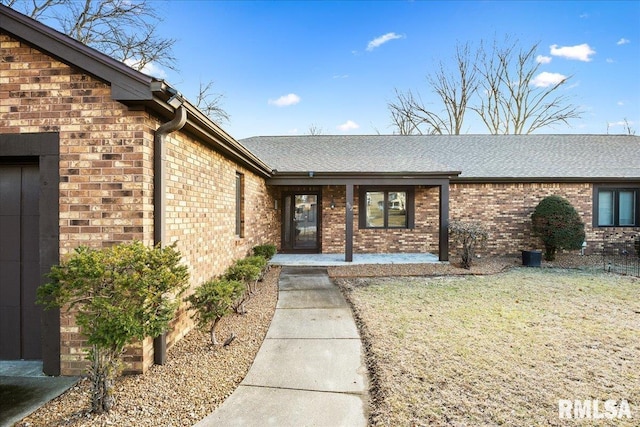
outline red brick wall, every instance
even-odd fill
[[[483,184],[453,183],[450,187],[450,220],[479,221],[489,230],[489,236],[486,246],[478,251],[478,255],[517,255],[524,249],[542,249],[542,243],[531,234],[530,217],[538,203],[547,195],[559,195],[568,199],[580,214],[585,224],[587,246],[585,254],[597,253],[602,246],[603,236],[613,236],[617,233],[636,231],[640,229],[593,228],[592,224],[593,218],[593,185],[588,183],[489,183]],[[358,229],[358,190],[356,185],[354,193],[354,253],[432,252],[438,254],[438,237],[439,193],[437,188],[417,187],[415,194],[415,229],[409,230]],[[324,253],[344,253],[345,186],[329,186],[323,188],[323,214],[322,247]],[[450,259],[455,259],[458,249],[450,241]],[[331,199],[335,201],[336,207],[330,210]]]
[[[169,178],[167,182],[167,213],[168,243],[175,242],[189,268],[192,286],[197,286],[213,277],[221,275],[235,260],[250,255],[253,247],[259,244],[276,242],[271,225],[279,221],[273,202],[267,191],[264,179],[231,161],[209,147],[177,131],[167,137],[167,158]],[[242,237],[236,236],[236,173],[242,174],[244,201],[244,232]],[[193,327],[193,322],[183,311],[175,321],[167,339],[169,347]]]
[[[354,253],[422,253],[427,252],[438,253],[439,195],[438,187],[415,187],[415,227],[411,229],[359,229],[359,208],[358,185],[354,190],[354,236],[353,249]],[[344,253],[345,246],[344,242],[345,236],[344,224],[345,220],[345,186],[328,186],[323,189],[323,213],[322,246],[324,253]],[[330,209],[331,200],[335,200],[336,206],[334,210]]]
[[[532,236],[530,217],[537,205],[545,196],[558,195],[567,199],[577,210],[585,224],[587,247],[585,253],[590,254],[598,251],[601,246],[603,235],[611,233],[614,229],[592,227],[593,217],[593,185],[589,183],[501,183],[475,184],[457,183],[450,186],[450,220],[478,221],[488,228],[489,236],[486,247],[478,252],[482,254],[519,254],[522,249],[544,249],[540,240]],[[451,245],[451,255],[455,256],[455,248]]]
[[[0,33],[0,127],[2,133],[58,132],[60,141],[60,254],[65,256],[81,245],[97,248],[138,239],[146,244],[153,244],[153,133],[161,123],[145,111],[131,110],[110,98],[111,91],[108,85],[5,35]],[[276,242],[274,223],[279,222],[270,193],[266,189],[262,178],[227,160],[208,146],[176,131],[168,136],[168,189],[167,218],[169,241],[177,241],[191,275],[191,285],[197,286],[210,277],[221,274],[234,259],[245,256],[255,244]],[[85,367],[83,348],[84,342],[72,315],[63,313],[61,319],[61,367],[63,375],[79,375]],[[235,172],[244,174],[245,235],[242,239],[235,236]],[[151,340],[145,340],[142,346],[133,346],[128,352],[129,370],[144,371],[153,361]],[[190,320],[183,311],[174,323],[169,339],[170,345],[191,327]]]

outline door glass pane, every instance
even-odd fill
[[[613,196],[613,191],[606,191],[600,190],[598,196],[598,225],[603,226],[609,226],[614,225],[613,218],[613,211],[614,213],[613,204],[614,199]]]
[[[635,208],[636,210],[635,201],[635,191],[619,191],[619,225],[624,226],[634,225],[635,219]]]
[[[295,234],[294,247],[298,249],[308,248],[312,249],[317,247],[317,195],[295,195],[294,219],[295,229]]]
[[[384,196],[384,192],[366,192],[366,221],[367,227],[384,227],[385,207]]]
[[[392,228],[397,227],[407,228],[406,192],[389,192],[389,198],[388,202],[389,212],[388,223],[388,227]]]
[[[292,208],[291,196],[286,196],[284,200],[284,205],[283,203],[284,211],[284,237],[283,235],[284,242],[283,246],[288,249],[292,248],[291,247],[292,237],[291,238],[292,232],[292,220],[291,222],[292,214],[291,212]]]

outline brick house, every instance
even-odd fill
[[[586,253],[598,252],[606,235],[640,232],[640,137],[624,135],[498,135],[420,136],[375,135],[371,136],[271,136],[250,138],[239,141],[275,169],[267,184],[283,202],[282,249],[331,253],[345,253],[347,260],[352,253],[391,252],[438,252],[440,260],[447,260],[450,253],[446,229],[449,220],[479,221],[490,230],[487,246],[481,253],[497,255],[518,253],[522,250],[541,248],[541,242],[531,235],[530,217],[535,207],[545,196],[556,194],[567,198],[578,211],[586,225]],[[287,206],[292,201],[311,197],[317,200],[318,211],[313,244],[309,244],[309,235],[292,231],[299,223],[294,206]],[[352,207],[350,215],[345,218],[345,206]]]
[[[243,257],[256,245],[277,240],[271,225],[278,221],[265,180],[272,170],[165,83],[136,71],[4,6],[0,6],[0,274],[1,290],[0,359],[43,359],[45,374],[78,374],[84,369],[83,340],[72,317],[64,313],[44,312],[35,303],[34,293],[51,267],[80,244],[97,248],[135,239],[148,244],[177,242],[195,286],[224,271],[235,259]],[[154,361],[154,344],[150,338],[128,355],[129,367],[142,372]],[[188,316],[181,312],[165,342],[168,347],[192,327]],[[156,351],[161,352],[165,346],[157,342]]]
[[[508,254],[539,246],[530,233],[529,216],[540,199],[549,194],[563,194],[577,208],[587,225],[587,251],[594,251],[604,232],[640,230],[640,137],[630,136],[566,135],[506,136],[328,136],[258,137],[236,141],[167,83],[134,70],[0,4],[0,346],[0,359],[43,359],[46,374],[76,375],[84,370],[83,340],[70,314],[44,311],[34,304],[34,293],[51,267],[80,244],[97,248],[136,239],[148,244],[176,242],[190,271],[192,287],[222,273],[235,259],[245,256],[257,243],[276,243],[282,253],[343,253],[348,262],[355,253],[434,252],[443,262],[450,258],[447,226],[450,219],[480,220],[492,230],[485,253]],[[193,326],[187,315],[181,310],[165,340],[147,340],[126,355],[132,370],[144,371]]]

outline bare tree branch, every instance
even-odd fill
[[[0,3],[19,11],[24,14],[34,19],[38,19],[44,17],[43,12],[55,6],[64,4],[66,0],[44,0],[40,1],[36,0],[0,0]]]
[[[324,133],[322,127],[321,127],[314,123],[313,123],[309,125],[308,132],[309,135],[321,135]]]
[[[432,76],[428,76],[427,80],[432,90],[443,104],[443,110],[439,113],[426,108],[419,95],[414,96],[411,90],[405,93],[399,92],[396,88],[396,98],[394,102],[388,103],[388,108],[391,114],[392,124],[399,134],[461,134],[468,103],[478,86],[474,57],[468,44],[457,46],[455,56],[456,68],[455,72],[449,72],[441,61],[438,71]]]
[[[3,3],[35,19],[52,18],[58,25],[58,29],[75,39],[129,65],[137,70],[141,70],[153,63],[175,70],[175,59],[172,50],[175,40],[158,36],[157,29],[162,20],[156,12],[156,5],[150,0],[0,0]]]
[[[429,86],[442,104],[441,112],[424,106],[419,96],[410,91],[402,93],[397,90],[395,100],[387,104],[394,130],[401,134],[462,134],[465,115],[468,110],[475,111],[491,134],[528,134],[542,128],[568,122],[581,116],[581,111],[571,103],[566,95],[559,94],[559,90],[572,76],[565,77],[560,81],[547,86],[534,85],[540,65],[536,60],[537,43],[525,50],[519,47],[519,42],[507,36],[501,43],[495,41],[488,49],[483,41],[477,50],[472,50],[469,44],[457,44],[455,56],[455,70],[449,71],[441,61],[437,70],[426,78]]]
[[[561,123],[568,124],[569,120],[581,117],[581,111],[571,103],[567,96],[557,94],[558,89],[573,76],[566,77],[557,83],[544,87],[534,86],[534,80],[539,70],[540,65],[534,57],[539,45],[535,44],[528,49],[521,49],[517,40],[512,41],[508,36],[503,45],[493,44],[490,52],[483,51],[478,67],[480,75],[479,103],[471,107],[481,118],[491,134],[529,134],[539,129]]]
[[[221,103],[224,96],[220,94],[213,93],[213,81],[210,81],[205,84],[201,82],[199,84],[199,92],[196,98],[196,106],[206,115],[214,121],[223,122],[229,122],[230,117],[226,111],[221,107]]]
[[[172,52],[175,40],[158,36],[157,29],[162,19],[156,12],[157,5],[151,0],[0,0],[1,3],[13,8],[35,19],[51,19],[58,24],[58,29],[71,37],[108,55],[140,71],[146,70],[149,65],[154,64],[176,70],[176,60]],[[223,95],[213,93],[213,81],[203,84],[201,81],[195,105],[214,121],[229,121],[230,117],[221,106]]]

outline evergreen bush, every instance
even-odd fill
[[[207,281],[197,289],[194,293],[187,298],[195,312],[192,316],[200,328],[209,329],[212,343],[214,346],[218,344],[215,333],[216,327],[219,321],[227,314],[231,311],[236,301],[244,294],[246,287],[244,282],[237,280],[233,280],[226,278],[220,278]]]
[[[87,355],[90,362],[89,375],[93,385],[92,400],[92,411],[97,413],[108,412],[114,404],[112,395],[115,379],[121,371],[121,359],[125,346],[150,336],[155,337],[164,332],[173,318],[180,301],[180,296],[188,285],[188,268],[180,263],[181,256],[175,246],[150,248],[137,241],[98,250],[82,247],[77,248],[70,258],[59,265],[53,267],[48,275],[50,282],[38,288],[38,302],[48,308],[65,306],[68,310],[75,309],[76,322],[85,336],[91,348]]]
[[[550,261],[555,260],[556,252],[561,249],[580,249],[584,241],[585,237],[584,225],[578,213],[568,200],[556,195],[552,195],[544,198],[536,207],[531,217],[533,233],[541,239],[544,245],[544,259]]]
[[[276,253],[277,249],[275,245],[271,244],[262,244],[264,245],[259,245],[254,247],[253,250],[254,255],[259,256],[263,256],[266,260],[270,260]]]

